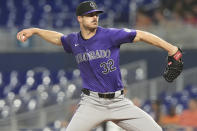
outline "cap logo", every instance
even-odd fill
[[[90,6],[93,8],[96,8],[96,5],[92,2],[90,2]]]

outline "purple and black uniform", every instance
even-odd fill
[[[83,82],[83,88],[85,88],[95,92],[99,92],[103,93],[108,92],[114,92],[123,89],[123,84],[122,84],[120,71],[119,64],[119,57],[120,45],[124,43],[131,43],[135,37],[136,36],[136,32],[135,30],[123,29],[106,28],[98,27],[95,35],[91,38],[87,40],[83,39],[80,33],[74,33],[70,34],[67,36],[63,36],[61,39],[65,51],[74,54],[75,57],[78,64],[78,68],[80,69],[81,75]]]
[[[134,105],[131,101],[124,97],[124,94],[122,93],[123,87],[120,71],[119,64],[119,57],[120,45],[124,43],[131,43],[134,39],[136,35],[136,31],[129,29],[124,29],[106,28],[98,27],[95,35],[87,40],[83,39],[80,33],[72,33],[66,36],[61,37],[62,44],[66,52],[71,53],[75,56],[78,66],[80,70],[83,83],[83,89],[88,90],[88,93],[83,91],[79,105],[79,106],[74,115],[66,130],[67,131],[89,131],[96,126],[105,121],[113,121],[119,126],[126,130],[131,131],[161,131],[161,129],[157,123],[146,113],[139,108]],[[108,99],[106,94],[113,94]]]

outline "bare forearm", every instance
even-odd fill
[[[38,35],[39,36],[45,40],[53,44],[58,45],[62,45],[61,40],[61,36],[63,36],[63,34],[58,32],[47,30],[36,28],[32,28],[34,34]]]
[[[178,49],[177,47],[173,45],[158,37],[157,36],[147,32],[137,30],[137,36],[136,34],[137,38],[136,37],[135,41],[143,41],[149,44],[156,46],[165,50],[168,51],[168,54],[171,55],[175,54]]]

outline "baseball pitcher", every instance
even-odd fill
[[[96,4],[92,1],[86,1],[79,4],[76,10],[77,19],[80,25],[80,31],[76,33],[71,33],[66,35],[53,31],[36,28],[31,28],[20,31],[17,35],[18,40],[24,42],[30,37],[35,34],[52,44],[63,46],[66,53],[71,53],[75,56],[83,82],[83,87],[79,106],[74,115],[67,128],[67,131],[88,131],[105,121],[111,121],[128,131],[161,131],[162,129],[149,115],[135,105],[129,100],[124,97],[123,85],[121,79],[119,64],[119,56],[120,46],[125,43],[132,43],[142,41],[165,50],[168,52],[168,63],[163,76],[169,82],[171,82],[178,77],[181,72],[183,67],[182,56],[182,51],[178,48],[156,36],[150,33],[143,31],[131,29],[127,29],[105,28],[98,26],[99,14],[103,13],[103,11],[98,9]]]

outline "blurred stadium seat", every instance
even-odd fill
[[[177,112],[179,113],[188,108],[188,103],[190,98],[192,98],[197,99],[196,91],[197,89],[196,85],[189,85],[185,87],[183,91],[179,92],[174,92],[171,94],[167,94],[165,91],[160,93],[158,98],[158,100],[160,100],[162,104],[165,111],[170,110],[168,109],[172,106],[176,106],[177,108]],[[151,106],[151,100],[147,100],[143,103],[142,107],[146,112],[150,113],[152,111]],[[190,92],[192,93],[189,93]]]
[[[54,28],[61,28],[70,27],[68,28],[74,27],[78,27],[78,24],[76,20],[75,13],[75,9],[78,4],[81,1],[77,0],[73,1],[59,0],[22,0],[16,2],[16,0],[7,0],[5,1],[1,1],[0,6],[1,11],[0,12],[1,21],[0,22],[0,26],[9,27],[9,28],[18,27],[28,27],[32,26],[45,28],[50,26]],[[122,22],[128,22],[129,10],[129,0],[119,1],[113,1],[96,0],[97,4],[100,5],[105,5],[100,8],[104,8],[106,14],[103,16],[101,16],[101,20],[102,19],[106,18],[106,15],[111,15],[107,13],[113,12],[117,15],[116,16],[115,22],[116,21],[122,20]]]
[[[68,71],[62,70],[55,71],[51,74],[52,71],[48,70],[45,67],[44,70],[36,69],[28,70],[25,72],[26,73],[14,70],[9,72],[4,73],[0,73],[0,77],[1,81],[3,81],[3,77],[4,79],[8,79],[3,82],[7,82],[5,84],[2,82],[0,87],[1,91],[0,108],[1,115],[3,118],[8,116],[10,112],[9,112],[13,107],[14,112],[18,113],[35,110],[37,108],[48,106],[52,104],[61,103],[67,98],[73,97],[72,96],[76,89],[76,85],[71,82],[73,82],[78,79],[79,79],[79,70],[77,69],[72,71]],[[82,84],[80,83],[75,83],[78,84]],[[38,93],[33,93],[33,92],[37,92]]]

